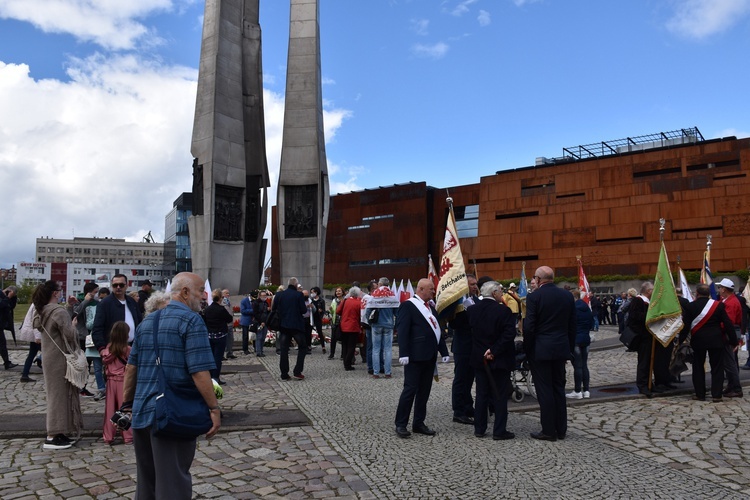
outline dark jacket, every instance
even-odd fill
[[[543,285],[527,296],[527,314],[524,326],[524,349],[529,359],[538,361],[561,360],[572,360],[576,333],[576,317],[574,299],[570,292],[556,286],[552,282]]]
[[[204,311],[203,317],[206,324],[207,329],[209,333],[228,333],[228,323],[233,322],[233,317],[220,302],[213,301]]]
[[[252,301],[253,317],[253,323],[260,325],[261,323],[265,324],[266,323],[269,311],[268,310],[268,305],[267,301],[259,299],[255,299]]]
[[[138,297],[139,295],[138,303],[142,316],[145,312],[145,304],[149,297],[150,297],[150,293],[142,289],[138,291]]]
[[[576,313],[576,335],[575,344],[581,346],[586,346],[590,345],[591,341],[589,332],[594,328],[594,320],[592,312],[588,305],[582,300],[580,299],[575,301]]]
[[[692,331],[691,345],[695,348],[708,349],[720,349],[724,347],[729,336],[734,336],[734,328],[730,319],[727,314],[723,303],[719,302],[718,306],[702,327],[697,330]],[[706,305],[709,299],[706,297],[698,297],[691,303],[687,305],[683,313],[683,322],[687,325],[683,337],[687,335],[687,330]]]
[[[303,293],[299,291],[293,286],[289,285],[287,289],[281,292],[277,293],[273,301],[272,310],[278,311],[281,319],[281,329],[290,330],[301,332],[305,332],[305,322],[303,316],[307,310]]]
[[[470,333],[472,342],[471,361],[472,366],[478,370],[483,368],[485,351],[489,348],[495,359],[488,363],[491,369],[511,371],[515,368],[515,350],[516,322],[517,316],[507,306],[489,298],[480,301],[466,310],[470,327]]]
[[[92,338],[96,348],[100,351],[105,348],[109,341],[109,337],[112,327],[116,321],[125,321],[125,305],[121,304],[114,294],[110,294],[99,302],[96,309],[96,314],[92,331]],[[142,320],[142,316],[137,302],[126,293],[125,298],[126,304],[132,315],[136,329]]]
[[[240,326],[249,326],[253,322],[254,314],[253,301],[248,297],[244,297],[240,303]]]
[[[466,312],[475,305],[481,302],[477,297],[472,296],[470,301],[474,303],[463,311],[456,314],[454,318],[449,322],[449,326],[453,329],[453,339],[451,343],[451,351],[456,355],[470,355],[472,351],[472,347],[471,328],[469,322],[469,317]],[[465,308],[469,303],[464,303]]]
[[[398,335],[399,357],[409,357],[411,361],[427,361],[435,359],[438,351],[444,356],[449,356],[447,347],[441,331],[439,342],[433,329],[414,303],[410,301],[406,301],[400,304],[397,315],[395,327]],[[437,325],[437,312],[431,307],[433,318]]]
[[[648,310],[649,304],[644,301],[640,295],[633,298],[630,303],[628,310],[627,325],[629,327],[642,338],[649,338],[651,334],[647,329],[645,323],[646,317]]]

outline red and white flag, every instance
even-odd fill
[[[432,281],[434,285],[436,290],[439,282],[439,277],[434,266],[433,260],[430,253],[428,256],[428,273],[427,277]]]
[[[578,287],[581,295],[580,299],[590,306],[590,288],[580,259],[578,259]]]

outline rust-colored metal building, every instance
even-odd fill
[[[529,278],[538,265],[551,265],[559,276],[576,276],[576,256],[580,255],[588,275],[622,275],[655,274],[659,250],[659,218],[666,219],[665,241],[672,264],[680,256],[682,269],[700,269],[708,234],[712,235],[711,263],[713,273],[738,271],[747,267],[750,250],[750,138],[704,140],[696,128],[567,148],[559,159],[538,158],[535,166],[506,170],[480,179],[480,183],[437,189],[420,182],[372,189],[332,196],[326,245],[325,276],[326,284],[362,281],[383,276],[415,280],[426,275],[428,253],[438,267],[447,214],[446,194],[453,198],[459,236],[468,271],[477,270],[478,274],[503,279],[519,278],[522,262],[526,262]],[[273,263],[277,263],[276,225],[273,221]],[[274,265],[274,283],[282,282]]]

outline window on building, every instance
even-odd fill
[[[454,212],[456,220],[456,227],[459,239],[462,238],[472,238],[478,236],[479,205],[467,205],[469,206],[458,207],[454,207]]]

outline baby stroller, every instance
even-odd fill
[[[512,397],[515,402],[522,402],[526,394],[536,398],[536,393],[528,360],[526,359],[526,355],[523,349],[523,341],[516,341],[515,345],[516,355],[516,368],[510,375],[512,387]]]

